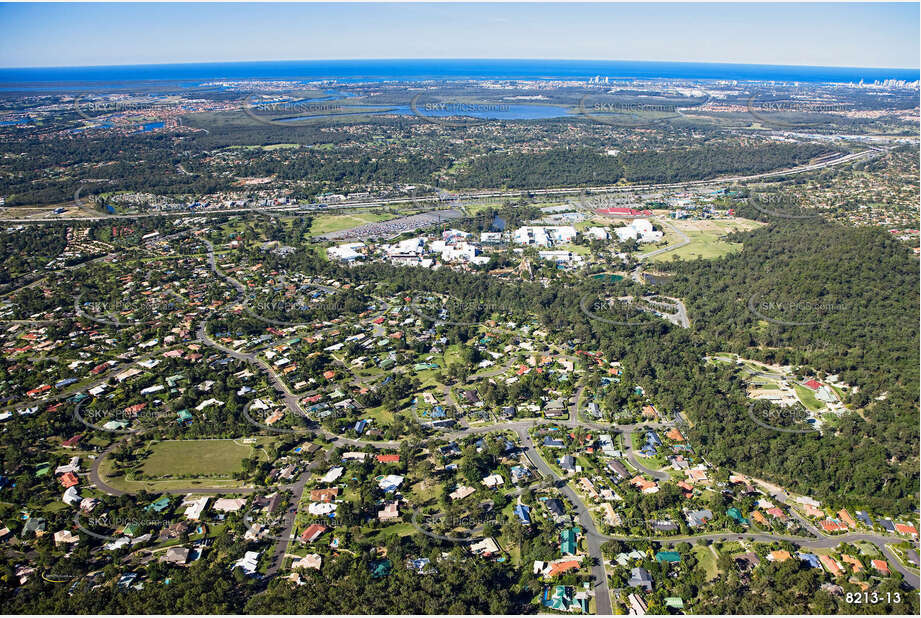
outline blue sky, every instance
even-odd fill
[[[712,62],[902,68],[919,68],[919,4],[513,4],[0,4],[0,67],[66,66],[264,60],[386,58],[543,58]]]

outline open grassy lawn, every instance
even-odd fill
[[[379,214],[368,212],[362,212],[353,214],[323,214],[315,216],[310,231],[310,235],[318,235],[353,228],[364,224],[388,220],[396,217],[390,214]]]
[[[394,414],[391,410],[387,409],[383,406],[379,406],[374,408],[367,408],[361,411],[360,416],[363,419],[373,419],[374,421],[373,426],[379,427],[392,425],[395,419]]]
[[[807,388],[798,384],[794,384],[794,389],[799,400],[811,411],[815,412],[825,408],[824,404],[823,404],[816,399],[814,392]]]
[[[424,505],[432,501],[437,500],[439,493],[439,484],[432,482],[421,481],[412,486],[411,490],[414,498],[413,504]]]
[[[727,542],[719,543],[717,548],[716,548],[719,553],[728,554],[742,553],[748,550],[742,544],[736,541]]]
[[[757,222],[744,219],[732,220],[701,220],[669,221],[673,226],[682,231],[690,238],[691,244],[663,253],[652,258],[651,262],[663,262],[672,261],[674,255],[683,260],[704,259],[711,259],[732,253],[740,251],[743,246],[739,243],[730,243],[720,238],[735,230],[744,231],[752,229],[758,226]],[[670,246],[682,242],[679,237],[666,228],[666,234],[665,239]]]
[[[445,368],[455,363],[462,363],[461,348],[460,344],[452,344],[447,347],[442,355],[443,363],[440,367]]]
[[[246,486],[246,482],[233,479],[231,475],[242,470],[242,461],[257,452],[264,457],[261,448],[273,438],[260,438],[249,444],[239,439],[191,440],[169,440],[152,444],[150,454],[142,463],[140,471],[145,475],[159,478],[144,480],[130,480],[121,475],[115,475],[115,466],[109,457],[100,465],[100,474],[105,482],[113,487],[126,491],[138,491],[142,489],[152,491],[188,488],[230,488]]]
[[[493,208],[497,209],[502,205],[494,201],[487,201],[468,203],[464,205],[464,209],[469,215],[474,215],[489,208]]]
[[[868,542],[861,541],[856,543],[856,545],[860,550],[861,554],[868,556],[872,558],[877,558],[882,556],[876,545]]]
[[[717,559],[710,547],[702,545],[694,545],[693,552],[698,561],[699,565],[705,572],[707,581],[717,578],[719,573],[717,566]]]
[[[587,256],[591,253],[591,249],[588,246],[572,244],[564,244],[562,245],[556,246],[552,249],[557,250],[561,250],[570,251],[575,254],[583,256]]]
[[[377,530],[371,530],[367,532],[367,538],[372,539],[382,539],[391,534],[395,534],[401,537],[411,535],[418,532],[417,528],[411,523],[405,522],[403,523],[394,524]]]
[[[292,143],[278,143],[280,144],[263,145],[235,145],[227,146],[225,150],[259,150],[270,151],[280,149],[296,148],[301,146],[300,144]]]
[[[151,447],[152,453],[145,459],[142,469],[144,474],[152,476],[191,475],[203,476],[212,475],[233,474],[242,470],[242,460],[252,455],[255,444],[246,444],[236,440],[227,439],[225,440],[172,440],[156,443]]]

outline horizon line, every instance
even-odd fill
[[[656,64],[680,64],[746,66],[811,68],[822,69],[858,69],[912,71],[918,71],[921,80],[921,67],[863,66],[839,65],[789,64],[773,64],[761,62],[754,63],[689,60],[644,60],[592,58],[484,57],[429,57],[423,58],[401,57],[357,57],[355,58],[311,58],[252,60],[221,60],[141,63],[69,65],[0,66],[0,70],[69,69],[142,67],[200,65],[245,64],[293,62],[410,61],[524,61],[565,62],[626,62]]]

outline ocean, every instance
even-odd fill
[[[107,84],[140,81],[176,82],[191,87],[210,81],[260,79],[302,81],[336,80],[340,82],[385,81],[541,79],[546,80],[583,80],[598,76],[612,80],[628,80],[658,78],[684,80],[727,80],[819,83],[824,82],[867,82],[890,79],[916,81],[921,77],[917,69],[856,68],[704,63],[576,60],[428,59],[413,60],[386,59],[382,60],[344,60],[245,62],[30,68],[0,68],[0,84],[5,91],[16,85],[41,90],[73,84]]]

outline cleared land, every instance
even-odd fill
[[[746,231],[762,225],[755,221],[739,218],[729,220],[668,220],[674,227],[684,232],[691,240],[690,244],[659,255],[651,258],[652,262],[672,261],[674,255],[680,259],[691,260],[699,258],[706,259],[712,259],[742,250],[742,244],[726,242],[722,237],[735,231]],[[677,244],[682,240],[674,234],[670,233],[667,229],[665,239],[669,245]]]
[[[383,221],[395,218],[399,215],[389,214],[378,214],[367,212],[353,214],[319,215],[314,217],[310,232],[311,235],[318,235],[353,228],[361,225]]]
[[[226,440],[173,440],[156,443],[151,448],[151,454],[145,459],[142,471],[149,476],[191,475],[203,476],[225,474],[231,474],[242,471],[242,460],[250,456],[254,445],[228,439]]]
[[[242,471],[242,462],[256,453],[262,454],[262,447],[270,442],[272,438],[261,438],[245,443],[240,439],[184,440],[173,440],[158,442],[150,445],[150,453],[144,460],[140,468],[141,474],[154,479],[130,480],[120,475],[114,477],[114,466],[111,459],[104,461],[100,467],[100,474],[106,483],[117,489],[131,491],[146,489],[152,491],[185,488],[228,488],[245,486],[247,482],[233,479],[234,474]]]

